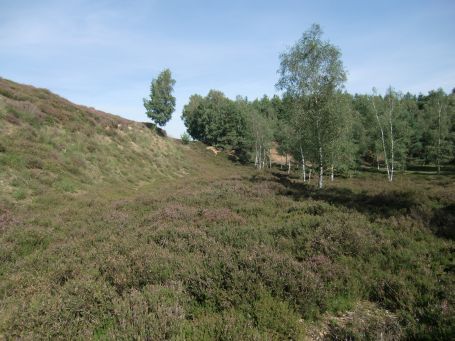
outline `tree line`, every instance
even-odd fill
[[[335,174],[348,173],[363,166],[372,166],[385,171],[388,180],[393,182],[395,171],[405,169],[409,164],[435,165],[439,174],[442,165],[454,163],[455,127],[455,93],[447,94],[441,89],[430,91],[427,95],[403,94],[390,86],[384,94],[379,94],[374,88],[370,94],[350,94],[343,89],[347,78],[341,58],[341,52],[337,47],[322,38],[323,33],[319,25],[314,24],[293,46],[280,55],[279,77],[276,87],[282,92],[281,96],[264,97],[251,101],[240,95],[234,100],[228,98],[220,91],[212,90],[205,96],[193,94],[183,109],[182,118],[189,134],[192,138],[217,147],[233,151],[241,162],[253,162],[259,170],[272,166],[272,149],[287,157],[287,170],[291,170],[291,158],[299,168],[304,182],[317,172],[319,188],[323,187],[324,174],[333,179]],[[167,85],[172,82],[169,74]]]

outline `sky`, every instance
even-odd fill
[[[176,81],[174,94],[177,100],[176,110],[165,128],[170,136],[178,137],[186,130],[180,116],[182,109],[192,94],[206,95],[210,89],[220,90],[231,98],[240,95],[252,98],[279,94],[275,87],[278,77],[279,55],[296,42],[312,23],[320,24],[324,32],[324,38],[340,48],[344,65],[348,73],[346,90],[352,93],[370,93],[373,86],[383,93],[389,85],[402,92],[425,93],[432,89],[442,88],[449,93],[455,86],[455,0],[403,1],[247,1],[198,1],[153,0],[131,1],[83,0],[75,1],[42,0],[38,1],[16,0],[0,0],[0,77],[48,89],[76,103],[89,106],[137,121],[148,121],[142,99],[148,96],[151,81],[165,68],[170,68]]]

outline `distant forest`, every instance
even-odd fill
[[[323,175],[347,174],[364,166],[386,170],[388,181],[393,181],[394,172],[413,166],[433,165],[439,173],[444,165],[454,164],[455,126],[455,88],[449,95],[441,89],[431,91],[427,94],[402,93],[391,87],[383,94],[378,94],[374,88],[370,94],[348,94],[344,88],[346,74],[341,59],[341,51],[329,42],[322,39],[322,31],[318,25],[313,25],[295,45],[280,55],[279,79],[276,85],[282,92],[282,96],[264,97],[251,101],[239,95],[235,100],[228,99],[221,91],[212,90],[205,96],[193,95],[183,109],[182,118],[192,138],[220,148],[233,150],[240,161],[247,162],[253,161],[258,169],[271,167],[271,150],[275,146],[280,154],[291,156],[295,166],[301,169],[304,181],[313,172],[318,172],[322,188]]]

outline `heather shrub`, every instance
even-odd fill
[[[162,339],[170,339],[177,334],[179,323],[184,320],[185,314],[183,306],[185,298],[178,283],[175,283],[168,287],[147,285],[140,292],[136,289],[132,289],[124,293],[121,298],[115,299],[113,303],[113,315],[107,324],[105,328],[96,330],[96,334],[99,338],[104,335],[110,338],[119,339],[149,339],[153,340]]]

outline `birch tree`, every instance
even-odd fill
[[[171,119],[173,111],[175,110],[176,100],[174,96],[172,95],[174,86],[176,82],[172,77],[170,69],[166,69],[161,72],[157,78],[152,81],[150,88],[150,99],[143,98],[143,102],[147,116],[153,120],[158,126],[163,126]]]
[[[383,155],[387,174],[387,178],[390,182],[391,180],[389,162],[389,160],[386,145],[386,136],[384,130],[382,115],[383,112],[382,107],[382,98],[379,97],[375,88],[373,88],[373,96],[371,97],[371,101],[376,120],[380,134],[380,137],[382,144]],[[378,162],[378,170],[379,168],[379,160]]]
[[[271,167],[271,150],[273,134],[272,135],[271,123],[268,118],[261,115],[262,114],[253,109],[249,111],[249,119],[250,129],[252,137],[253,150],[255,167],[260,170],[261,170],[267,167]]]
[[[379,132],[382,146],[383,154],[388,181],[392,182],[395,174],[396,152],[397,132],[396,127],[399,117],[400,110],[399,109],[401,95],[395,91],[391,86],[386,90],[386,94],[383,98],[377,95],[376,89],[373,89],[373,96],[371,97],[371,101]]]
[[[322,40],[322,31],[319,25],[313,24],[293,46],[280,55],[279,80],[277,84],[277,88],[284,91],[295,99],[297,104],[304,103],[302,115],[304,122],[303,126],[310,141],[308,148],[316,157],[319,169],[319,188],[323,187],[324,168],[327,163],[327,150],[329,144],[335,141],[337,118],[328,107],[336,92],[341,90],[346,79],[346,74],[342,63],[340,50],[329,42]]]

